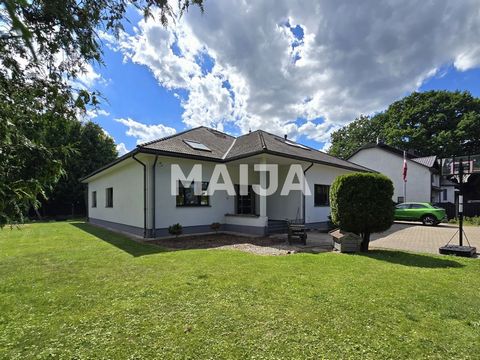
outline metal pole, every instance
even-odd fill
[[[459,245],[463,247],[463,176],[464,172],[462,160],[460,157],[459,170],[459,203],[458,207],[459,217]]]
[[[406,185],[407,183],[404,179],[404,202],[407,202],[406,191]]]

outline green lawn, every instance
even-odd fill
[[[164,358],[363,358],[480,358],[480,260],[452,258],[383,251],[372,252],[369,256],[334,254],[301,254],[279,257],[264,257],[235,251],[199,250],[168,252],[151,245],[141,245],[125,238],[80,222],[28,224],[20,229],[0,230],[0,358]]]

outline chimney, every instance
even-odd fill
[[[287,136],[288,137],[286,133],[284,136],[284,140],[287,140]]]

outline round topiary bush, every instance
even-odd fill
[[[394,188],[391,180],[387,177],[381,174],[365,173],[355,173],[338,176],[331,186],[330,193],[331,211],[332,221],[342,230],[352,232],[362,237],[361,251],[368,251],[370,236],[371,233],[384,231],[390,228],[393,223],[394,217],[394,207],[392,199]]]

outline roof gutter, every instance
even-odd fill
[[[144,215],[143,213],[144,222],[143,237],[146,238],[147,236],[147,206],[146,177],[146,164],[142,162],[134,156],[136,155],[134,153],[132,156],[133,159],[143,166],[143,195],[144,209],[143,208]]]
[[[156,237],[156,167],[158,159],[158,155],[156,155],[155,160],[152,167],[153,174],[152,175],[152,195],[153,199],[152,218],[152,237]]]
[[[302,211],[303,223],[305,224],[306,220],[305,211],[306,213],[305,199],[306,199],[305,195],[305,191],[303,191],[302,196]],[[304,170],[303,171],[304,176],[303,183],[303,187],[305,187],[306,179],[305,180],[305,175],[307,172],[314,164],[312,161],[311,164]],[[305,190],[304,188],[303,190]]]

